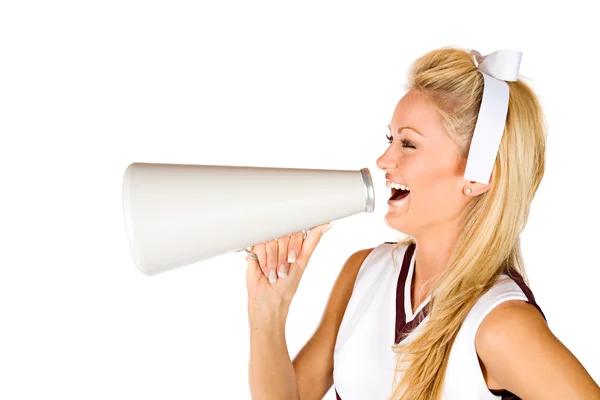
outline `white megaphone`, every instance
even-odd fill
[[[125,224],[130,250],[136,266],[143,274],[152,275],[233,251],[240,251],[253,245],[358,213],[374,211],[375,197],[371,175],[367,167],[357,171],[335,170],[172,164],[139,163],[129,164],[123,177],[122,196]]]

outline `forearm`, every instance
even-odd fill
[[[285,337],[285,317],[272,316],[268,317],[254,317],[249,318],[250,325],[250,347],[249,380],[251,394],[253,400],[269,400],[273,399],[292,400],[298,400],[299,396],[295,371],[289,354]]]

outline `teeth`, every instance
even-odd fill
[[[391,182],[386,180],[386,187],[388,188],[401,189],[406,191],[410,191],[409,187],[401,184]]]

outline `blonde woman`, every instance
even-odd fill
[[[337,278],[318,329],[292,361],[286,347],[285,324],[289,307],[302,275],[326,225],[313,228],[305,238],[302,231],[252,247],[257,259],[247,256],[247,278],[250,345],[249,383],[253,399],[321,399],[333,386],[338,400],[376,399],[600,399],[600,389],[582,365],[548,328],[544,314],[526,283],[519,236],[528,218],[529,208],[545,171],[546,127],[540,104],[531,88],[523,80],[489,76],[518,65],[520,58],[504,60],[499,52],[488,59],[477,52],[454,48],[442,48],[425,54],[412,64],[407,92],[398,103],[389,124],[389,147],[377,161],[392,191],[385,222],[408,239],[354,252],[348,259]]]

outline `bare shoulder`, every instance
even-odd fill
[[[571,399],[600,398],[600,392],[597,385],[578,360],[556,337],[549,328],[543,316],[535,306],[522,300],[509,300],[498,305],[483,319],[477,331],[475,343],[477,353],[482,363],[488,385],[492,389],[506,389],[522,398],[567,398]]]
[[[311,337],[298,353],[293,360],[299,394],[301,399],[322,399],[333,384],[333,356],[337,334],[353,289],[356,278],[362,264],[373,248],[359,250],[350,255],[343,265],[333,286],[319,325]]]
[[[513,347],[518,341],[527,340],[533,336],[540,337],[546,337],[553,336],[540,312],[533,305],[522,300],[510,300],[501,303],[488,313],[479,326],[476,336],[476,347],[479,357],[483,360],[494,357],[502,353],[501,348],[506,346]]]
[[[477,337],[497,340],[516,331],[539,331],[550,332],[547,324],[539,310],[533,305],[523,300],[509,300],[501,303],[488,313],[480,325],[477,335]],[[511,329],[501,329],[504,327]]]
[[[323,320],[331,318],[338,328],[352,293],[355,281],[359,271],[364,261],[374,248],[368,248],[359,250],[350,255],[342,267],[334,284],[329,297],[323,316]]]

